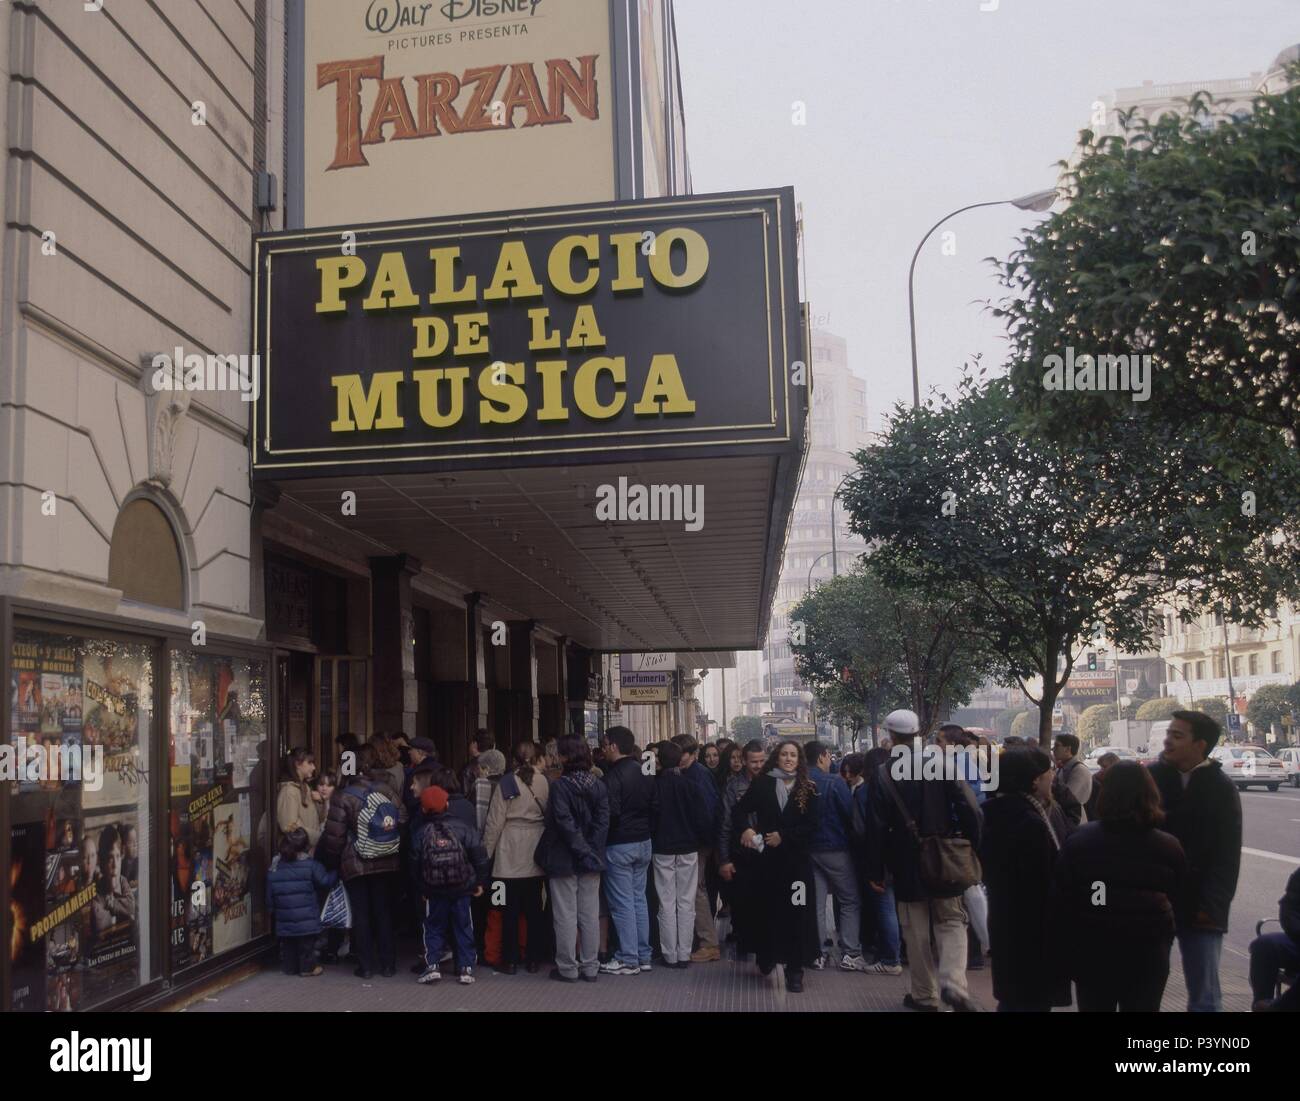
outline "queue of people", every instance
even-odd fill
[[[1199,712],[1176,712],[1158,764],[1112,760],[1095,777],[1079,764],[1077,739],[1060,734],[1051,755],[1031,743],[1003,749],[989,780],[992,749],[951,723],[940,730],[935,743],[961,749],[957,774],[921,768],[922,732],[914,712],[890,713],[883,728],[890,745],[846,756],[834,770],[830,750],[820,743],[699,743],[688,734],[642,748],[628,728],[612,727],[596,751],[580,736],[515,746],[509,764],[485,731],[475,736],[470,764],[459,772],[439,762],[432,741],[378,735],[355,749],[355,774],[317,776],[310,754],[296,749],[286,756],[276,808],[282,848],[267,888],[286,972],[310,976],[339,959],[345,935],[358,977],[396,975],[396,928],[408,916],[420,931],[421,956],[410,970],[426,985],[452,974],[468,985],[484,955],[501,975],[547,968],[554,981],[575,984],[721,960],[720,932],[767,977],[781,964],[787,991],[801,993],[807,972],[834,966],[853,973],[911,976],[904,1007],[921,1012],[978,1010],[966,973],[990,961],[998,1011],[1042,1012],[1076,1003],[1081,1011],[1156,1011],[1161,1005],[1176,940],[1192,1012],[1222,1009],[1217,970],[1242,851],[1240,797],[1211,754],[1220,735],[1216,722]],[[1278,974],[1300,963],[1296,876],[1282,901],[1282,928],[1251,945],[1256,1010],[1294,1008],[1294,992],[1274,999]],[[345,897],[348,929],[320,919]],[[910,752],[918,767],[900,768]]]

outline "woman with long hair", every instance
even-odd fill
[[[276,803],[277,825],[281,834],[288,834],[298,828],[304,829],[313,848],[320,837],[328,810],[328,802],[322,804],[320,795],[309,784],[317,772],[314,757],[306,748],[296,748],[289,751],[282,760],[280,780]]]
[[[804,969],[816,959],[819,951],[810,847],[821,811],[815,785],[809,777],[800,747],[794,740],[779,742],[733,811],[733,822],[739,830],[753,813],[758,828],[743,828],[739,843],[759,855],[753,864],[755,919],[742,926],[739,952],[754,952],[762,975],[770,975],[777,963],[784,964],[787,990],[801,993]]]
[[[980,854],[988,896],[988,930],[992,952],[993,988],[999,1012],[1048,1012],[1054,1006],[1070,1005],[1069,980],[1055,964],[1077,947],[1077,942],[1060,940],[1051,917],[1050,894],[1053,873],[1064,839],[1064,830],[1048,815],[1054,771],[1049,755],[1037,746],[1021,746],[1006,750],[1000,758],[998,795],[983,804],[984,830]]]
[[[1181,843],[1172,835],[1158,828],[1164,821],[1159,792],[1148,770],[1136,761],[1122,761],[1110,767],[1097,806],[1098,820],[1084,824],[1065,841],[1054,871],[1065,943],[1073,946],[1069,954],[1081,1012],[1158,1012],[1168,976],[1170,952],[1175,933],[1172,903],[1187,875],[1187,863]],[[1098,900],[1098,884],[1104,885],[1104,899]]]
[[[743,753],[740,746],[730,739],[722,739],[718,744],[719,761],[714,771],[720,790],[724,790],[729,779],[743,769]]]
[[[528,971],[533,974],[549,956],[547,931],[544,926],[542,903],[543,870],[535,863],[534,854],[544,831],[546,806],[549,799],[549,784],[544,775],[535,767],[533,742],[521,742],[514,749],[512,770],[505,774],[492,793],[483,842],[493,866],[493,876],[503,883],[505,895],[501,918],[501,959],[494,969],[503,974],[516,974],[519,958],[519,922],[521,913],[526,924],[526,962]]]

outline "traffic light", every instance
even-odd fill
[[[1087,656],[1088,672],[1096,672],[1098,667],[1097,660],[1097,654],[1094,650],[1093,652],[1088,652]]]

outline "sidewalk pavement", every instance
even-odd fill
[[[312,979],[284,976],[273,962],[255,976],[227,986],[190,1004],[181,1012],[446,1012],[450,1011],[511,1012],[904,1012],[903,999],[910,989],[907,970],[900,976],[879,976],[831,969],[805,972],[804,993],[792,995],[785,990],[781,967],[767,978],[761,976],[753,962],[735,962],[728,947],[721,962],[692,964],[685,972],[656,966],[652,972],[631,976],[600,976],[597,983],[562,984],[548,979],[547,968],[532,976],[521,968],[517,976],[501,976],[485,965],[476,969],[477,983],[461,987],[452,976],[430,986],[420,986],[406,970],[414,957],[414,946],[401,955],[397,977],[363,982],[352,974],[352,964],[328,966],[322,976]],[[1250,988],[1241,976],[1224,972],[1222,976],[1225,1010],[1248,1011]],[[1186,996],[1176,947],[1162,1010],[1181,1013],[1186,1007]],[[988,1009],[994,1009],[991,966],[967,974],[972,995]]]

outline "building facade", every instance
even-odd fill
[[[387,199],[407,217],[462,216],[470,207],[420,203],[407,181],[499,163],[515,196],[519,163],[568,165],[599,185],[563,184],[548,200],[627,203],[691,192],[671,3],[655,0],[579,0],[545,26],[524,15],[472,27],[439,24],[406,34],[370,26],[366,0],[306,6],[299,0],[177,0],[166,5],[17,3],[0,8],[6,222],[0,263],[0,718],[9,769],[0,786],[0,907],[13,918],[10,951],[0,956],[3,1010],[102,1009],[158,1003],[266,952],[271,936],[261,891],[276,837],[275,788],[284,751],[306,747],[321,768],[346,768],[345,741],[385,731],[433,737],[443,761],[461,764],[469,737],[486,728],[503,748],[590,729],[602,695],[602,653],[754,646],[771,601],[802,448],[798,394],[785,408],[786,439],[760,457],[717,457],[700,476],[674,461],[630,460],[617,467],[520,461],[432,470],[413,478],[253,477],[259,368],[240,367],[258,347],[263,253],[271,234],[384,219]],[[717,536],[592,522],[592,489],[627,472],[646,479],[706,482],[720,515],[728,486],[745,509],[762,496],[749,530]],[[67,762],[74,747],[103,755],[100,776],[12,768],[16,755]],[[473,107],[484,69],[496,74],[503,121]],[[804,333],[796,304],[778,312],[792,346]],[[793,272],[793,223],[779,230]],[[425,4],[430,21],[454,18]]]

